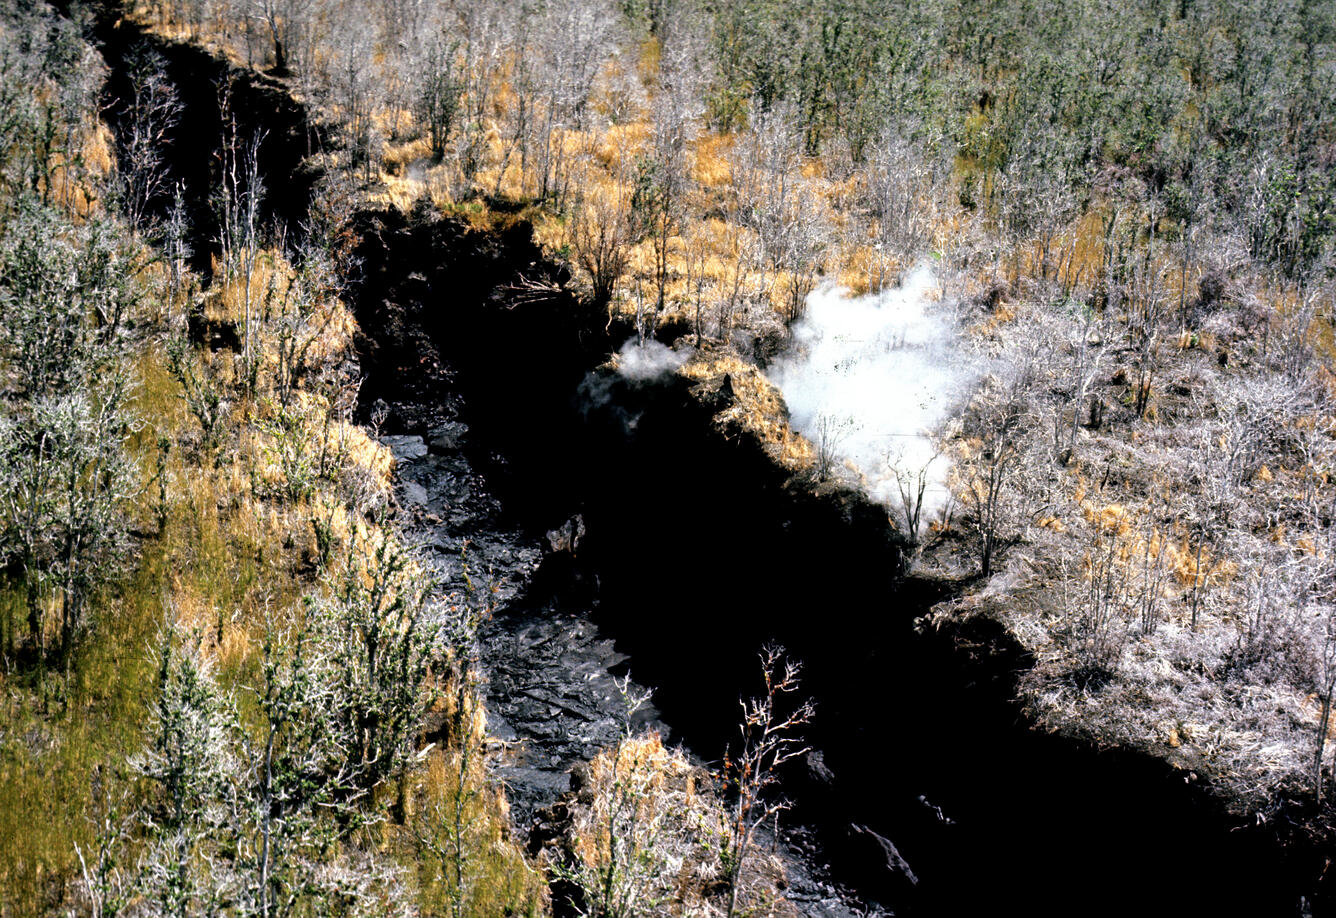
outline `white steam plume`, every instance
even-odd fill
[[[921,517],[925,523],[944,507],[949,496],[945,483],[948,461],[937,453],[933,437],[972,375],[957,352],[957,329],[949,310],[940,304],[941,294],[931,267],[921,266],[908,275],[900,286],[862,297],[851,297],[842,289],[822,289],[809,296],[805,318],[793,327],[794,349],[771,368],[769,378],[782,390],[795,428],[813,442],[821,459],[852,462],[862,474],[871,497],[903,514],[902,485],[916,492],[920,474],[925,483]]]

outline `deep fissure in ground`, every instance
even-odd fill
[[[1303,859],[1285,861],[1266,829],[1238,827],[1192,785],[1190,778],[1142,755],[1087,746],[1030,730],[1014,703],[1014,681],[1027,662],[996,625],[981,620],[945,633],[919,633],[913,623],[950,587],[901,574],[901,546],[882,509],[848,489],[815,487],[788,478],[753,440],[728,437],[711,423],[716,406],[696,398],[680,376],[637,385],[595,366],[631,334],[561,288],[561,268],[545,262],[523,223],[489,236],[450,219],[387,212],[361,215],[363,282],[354,301],[369,338],[364,349],[368,399],[390,393],[425,353],[438,352],[465,404],[475,461],[515,522],[538,534],[580,513],[588,531],[577,555],[582,584],[598,583],[598,621],[629,656],[637,680],[655,687],[662,716],[704,757],[718,758],[733,735],[739,694],[755,691],[755,652],[766,640],[779,640],[805,662],[807,686],[820,707],[810,738],[831,772],[802,767],[786,778],[801,817],[823,825],[828,857],[867,895],[925,915],[1001,909],[1036,914],[1154,912],[1173,907],[1164,890],[1191,887],[1191,909],[1220,914],[1282,914],[1298,908]],[[922,880],[913,892],[887,872],[855,823],[892,839]],[[1239,889],[1221,877],[1267,876],[1269,882]],[[412,433],[415,420],[396,419]]]
[[[981,621],[942,635],[916,633],[911,623],[940,596],[941,585],[901,577],[901,548],[881,509],[847,490],[816,491],[788,479],[753,441],[727,439],[710,423],[714,407],[695,398],[680,378],[637,387],[604,374],[598,405],[581,385],[630,330],[606,324],[606,313],[566,291],[567,272],[546,260],[523,222],[485,234],[422,210],[410,216],[387,212],[360,215],[362,267],[352,289],[363,337],[364,403],[429,404],[439,385],[458,388],[474,431],[469,448],[514,522],[537,534],[581,513],[589,533],[569,571],[552,574],[554,585],[596,583],[600,622],[630,655],[638,680],[655,686],[662,715],[704,757],[718,757],[732,734],[738,694],[754,690],[755,651],[768,638],[782,641],[805,662],[807,685],[820,708],[811,738],[831,771],[809,768],[787,778],[802,817],[824,824],[829,858],[869,894],[924,915],[992,910],[1044,913],[1188,910],[1216,914],[1292,914],[1312,877],[1309,852],[1283,859],[1266,827],[1240,828],[1167,766],[1138,755],[1097,749],[1030,731],[1012,702],[1012,682],[1026,660],[995,626]],[[153,40],[187,108],[170,154],[174,173],[190,191],[198,260],[204,265],[217,231],[209,201],[220,134],[215,81],[225,68],[198,48]],[[316,142],[301,108],[263,81],[246,123],[274,138],[263,162],[271,219],[297,232],[309,206],[315,176],[301,164]],[[895,842],[922,880],[912,895],[879,871],[875,853],[846,832],[853,823],[869,825]],[[148,37],[127,28],[104,30],[103,45],[113,70],[109,93],[124,94],[127,49]],[[423,418],[408,415],[387,421],[403,432],[425,433]],[[1266,879],[1242,888],[1227,878]]]

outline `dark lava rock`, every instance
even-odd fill
[[[418,506],[427,507],[430,501],[430,496],[425,488],[421,485],[412,481],[403,481],[401,492],[403,498],[409,503]]]
[[[835,775],[826,764],[824,753],[819,750],[812,750],[805,757],[804,761],[807,780],[814,785],[829,788],[835,784]]]
[[[429,439],[397,432],[380,437],[399,460],[396,491],[411,534],[424,548],[448,591],[462,592],[467,582],[488,589],[495,611],[478,633],[490,734],[501,743],[494,770],[506,783],[516,830],[524,835],[540,809],[549,806],[570,787],[570,771],[618,739],[625,727],[625,704],[617,682],[627,658],[591,620],[580,591],[571,589],[574,550],[584,534],[584,521],[578,514],[543,539],[505,522],[502,507],[462,449],[468,426],[448,420],[430,429]],[[669,732],[651,706],[632,717],[632,729],[655,728],[666,738]],[[436,409],[452,413],[457,407],[447,402]],[[443,731],[445,724],[431,724],[429,730]]]
[[[852,864],[865,870],[868,878],[865,886],[860,885],[865,891],[888,904],[901,905],[908,899],[918,883],[918,879],[909,865],[891,841],[863,825],[853,824],[850,828],[849,856]]]
[[[396,461],[401,463],[411,461],[425,457],[428,452],[428,448],[422,437],[407,435],[383,435],[380,439],[390,450]]]
[[[455,421],[444,424],[432,430],[428,442],[429,449],[435,453],[447,454],[461,448],[468,431],[467,425],[461,422]]]
[[[546,537],[550,551],[554,553],[561,552],[570,552],[573,556],[578,548],[579,541],[584,537],[586,530],[583,517],[577,514],[561,526],[547,532]]]

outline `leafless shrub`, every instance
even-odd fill
[[[573,256],[590,278],[594,300],[605,305],[610,302],[625,271],[633,234],[632,218],[629,197],[619,191],[607,193],[592,189],[589,194],[580,194],[575,199],[567,226],[567,239]]]
[[[773,793],[782,765],[808,752],[800,732],[812,721],[816,709],[810,700],[794,704],[790,697],[799,692],[801,665],[789,659],[782,647],[767,645],[760,654],[765,692],[751,700],[741,702],[742,714],[739,745],[725,756],[724,771],[725,792],[731,796],[731,814],[726,827],[721,855],[728,887],[726,917],[731,918],[758,904],[748,902],[747,889],[743,881],[758,829],[789,807],[787,802]]]
[[[815,471],[817,478],[824,481],[830,479],[834,473],[841,454],[841,447],[843,442],[853,430],[854,421],[853,417],[839,417],[824,412],[817,419],[815,444],[817,453]]]
[[[899,507],[905,523],[905,534],[912,543],[918,543],[923,522],[928,486],[935,479],[930,467],[940,458],[940,453],[934,453],[923,462],[911,462],[904,457],[889,456],[887,462],[896,484],[899,501]]]
[[[907,139],[900,132],[888,131],[873,145],[863,168],[862,181],[871,218],[875,221],[876,276],[869,278],[869,286],[875,290],[898,283],[900,275],[931,247],[935,223],[940,214],[940,202],[947,196],[944,177],[921,146]],[[892,278],[886,274],[893,264],[897,273]]]
[[[132,226],[142,231],[152,229],[149,225],[153,212],[161,205],[170,188],[165,158],[170,149],[170,134],[179,120],[181,106],[174,87],[164,73],[164,63],[160,56],[147,51],[133,61],[130,67],[131,94],[122,118],[118,176],[122,210]]]

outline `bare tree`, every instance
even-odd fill
[[[732,174],[731,205],[734,222],[755,232],[755,250],[750,264],[758,291],[763,299],[774,293],[781,316],[788,325],[802,318],[807,299],[823,266],[831,235],[824,202],[801,173],[800,134],[795,113],[789,107],[779,106],[758,116],[751,130],[738,141],[731,155]]]
[[[741,899],[744,886],[743,879],[758,829],[788,808],[787,802],[773,793],[780,767],[808,751],[800,736],[801,731],[812,719],[816,711],[811,701],[793,704],[792,698],[800,689],[801,664],[788,659],[782,646],[767,645],[760,654],[765,691],[760,696],[741,702],[740,745],[725,756],[724,769],[725,791],[732,795],[731,812],[725,840],[724,863],[728,892],[725,914],[731,918],[747,906]]]
[[[643,158],[638,162],[635,185],[630,204],[634,236],[649,238],[653,255],[653,277],[656,289],[656,297],[653,311],[655,324],[666,308],[666,295],[669,277],[671,245],[678,226],[680,203],[680,181],[672,175],[672,164],[655,158]]]
[[[974,521],[979,540],[980,567],[982,576],[990,576],[998,548],[1004,538],[1010,492],[1019,461],[1023,453],[1025,430],[1028,418],[1027,403],[1028,373],[1013,373],[1011,380],[992,379],[980,392],[971,406],[977,437],[976,452],[966,461],[967,497],[974,512]]]
[[[1322,639],[1319,660],[1317,694],[1321,705],[1315,736],[1315,750],[1312,771],[1312,782],[1315,799],[1320,803],[1323,795],[1324,785],[1322,769],[1333,709],[1333,701],[1336,696],[1336,606],[1328,606],[1322,618],[1320,634]]]
[[[712,239],[705,224],[700,221],[689,221],[686,232],[684,259],[684,272],[687,291],[690,298],[689,303],[693,309],[693,322],[697,349],[701,346],[704,330],[704,319],[705,291],[710,282],[707,270],[711,255]]]
[[[687,145],[694,136],[702,107],[700,93],[703,87],[702,51],[693,31],[684,27],[663,31],[655,83],[650,99],[649,114],[652,130],[648,153],[640,158],[633,206],[644,232],[651,240],[654,259],[654,277],[657,289],[656,314],[665,310],[672,241],[681,227],[689,175],[686,158]]]
[[[1077,617],[1077,657],[1088,670],[1108,672],[1115,668],[1126,636],[1125,615],[1131,601],[1132,582],[1127,573],[1126,559],[1127,543],[1115,527],[1106,527],[1097,522],[1091,528],[1086,554],[1088,570],[1084,594],[1070,605]]]
[[[1092,388],[1101,371],[1103,359],[1109,346],[1106,330],[1101,316],[1092,309],[1082,308],[1080,323],[1071,323],[1066,349],[1066,385],[1067,407],[1054,412],[1054,453],[1062,465],[1068,465],[1075,456],[1077,437],[1083,415],[1090,426],[1095,426],[1101,412],[1097,401],[1090,401]]]
[[[728,340],[736,320],[746,312],[749,303],[753,297],[750,280],[762,264],[762,249],[754,234],[740,228],[732,234],[729,247],[725,254],[725,273],[716,304],[716,323],[719,337],[723,340]]]
[[[457,40],[449,40],[447,33],[443,30],[429,39],[423,54],[417,79],[416,112],[419,122],[429,135],[433,157],[438,161],[442,160],[447,152],[449,140],[462,108],[462,100],[466,79],[458,73],[459,44]]]
[[[897,132],[886,132],[873,146],[863,170],[863,185],[870,214],[875,223],[876,277],[869,279],[869,286],[875,290],[898,283],[900,275],[931,246],[933,224],[937,214],[938,199],[943,193],[939,179],[921,148]],[[886,272],[892,263],[897,275],[888,279]]]
[[[752,267],[757,274],[756,283],[763,296],[769,293],[774,273],[785,266],[795,240],[806,240],[812,234],[790,230],[790,222],[796,219],[805,224],[820,213],[806,213],[799,202],[797,188],[803,182],[800,172],[800,134],[795,113],[789,107],[779,106],[758,116],[749,132],[735,144],[731,157],[731,203],[733,221],[755,232],[756,245]],[[800,254],[816,255],[814,251]]]
[[[227,281],[240,279],[243,297],[242,351],[244,384],[253,392],[258,363],[252,332],[255,320],[255,291],[252,286],[256,263],[262,243],[261,207],[265,192],[260,173],[260,151],[265,134],[259,130],[248,137],[242,137],[233,106],[232,85],[226,84],[219,88],[220,106],[224,127],[220,178],[217,204],[220,220],[220,245],[223,268]]]
[[[921,456],[912,460],[902,452],[887,456],[887,464],[896,483],[900,509],[905,523],[905,533],[911,543],[918,544],[927,500],[928,487],[932,480],[931,466],[940,458],[940,453],[934,452],[924,460]]]
[[[824,260],[830,237],[830,231],[820,199],[806,183],[799,186],[791,202],[791,209],[781,222],[783,229],[782,237],[777,241],[779,256],[775,263],[776,270],[781,272],[782,282],[781,315],[787,326],[801,320],[805,312],[807,298],[814,288],[817,278],[824,268]]]
[[[165,157],[171,147],[171,133],[179,120],[181,106],[174,86],[166,76],[162,57],[147,51],[133,61],[130,68],[131,95],[121,116],[118,173],[123,212],[132,226],[142,231],[148,230],[154,213],[160,206],[170,187]]]
[[[1024,126],[1019,127],[1003,168],[993,177],[992,197],[996,206],[998,227],[1012,252],[1012,282],[1019,282],[1023,271],[1022,252],[1032,241],[1037,242],[1039,277],[1048,280],[1054,239],[1069,222],[1079,203],[1073,188],[1071,165],[1074,155],[1069,139],[1055,135],[1042,115],[1035,113]]]
[[[289,63],[293,48],[297,44],[305,24],[312,0],[251,0],[255,16],[268,31],[272,45],[273,71],[276,75],[285,76],[290,72]]]
[[[557,0],[546,5],[535,36],[539,84],[542,88],[541,113],[533,122],[536,132],[533,148],[537,157],[539,199],[552,201],[559,210],[563,207],[570,179],[567,146],[562,135],[566,130],[582,130],[588,126],[591,97],[596,80],[607,57],[618,44],[617,15],[603,0]]]
[[[815,473],[818,479],[824,481],[832,477],[840,458],[843,443],[855,428],[855,419],[851,416],[840,416],[824,412],[818,416],[816,424],[816,460]]]
[[[661,11],[662,25],[658,32],[659,40],[658,68],[649,113],[653,127],[652,146],[655,158],[666,164],[679,175],[685,172],[684,151],[699,129],[699,121],[704,111],[703,97],[711,76],[712,63],[708,50],[703,43],[702,24],[694,19],[694,11],[688,4],[670,3]]]
[[[1191,526],[1194,546],[1193,580],[1189,603],[1191,629],[1197,630],[1210,586],[1211,569],[1208,559],[1214,552],[1222,532],[1227,532],[1236,509],[1237,483],[1228,471],[1229,460],[1225,452],[1228,441],[1215,425],[1208,425],[1199,434],[1200,449],[1195,465],[1198,497],[1187,516]]]
[[[1163,209],[1159,199],[1153,196],[1149,201],[1148,230],[1148,243],[1143,257],[1136,257],[1130,267],[1127,306],[1127,330],[1134,357],[1135,375],[1133,398],[1135,411],[1138,416],[1144,416],[1149,406],[1159,362],[1160,335],[1171,304],[1164,283],[1163,268],[1155,258],[1156,228]]]
[[[509,85],[513,100],[499,116],[499,131],[502,142],[502,150],[493,196],[500,196],[507,172],[514,157],[518,155],[518,184],[521,194],[527,193],[540,95],[538,67],[530,52],[531,44],[530,29],[534,23],[534,17],[528,8],[520,8],[513,25],[512,54],[509,75]]]
[[[463,81],[462,106],[454,147],[454,159],[459,172],[459,194],[472,192],[474,179],[484,164],[487,140],[492,127],[493,102],[496,94],[501,91],[507,60],[506,47],[511,36],[504,5],[492,4],[461,3],[454,6],[454,22],[449,27],[460,43],[458,70]],[[515,53],[523,55],[526,50],[517,48]]]
[[[166,299],[165,310],[166,318],[170,319],[186,288],[187,266],[192,253],[188,237],[189,223],[181,184],[177,183],[174,190],[173,205],[163,228],[163,257],[167,267]]]
[[[1167,553],[1168,527],[1163,525],[1163,502],[1152,499],[1143,509],[1140,537],[1140,559],[1133,559],[1139,568],[1134,572],[1137,582],[1135,606],[1142,634],[1148,636],[1154,634],[1158,628],[1167,576],[1165,565]]]
[[[329,87],[335,105],[340,109],[350,140],[350,171],[360,171],[362,183],[371,183],[380,160],[380,150],[383,139],[377,126],[376,113],[379,106],[381,85],[375,67],[377,50],[370,34],[356,30],[345,33],[337,46]]]

